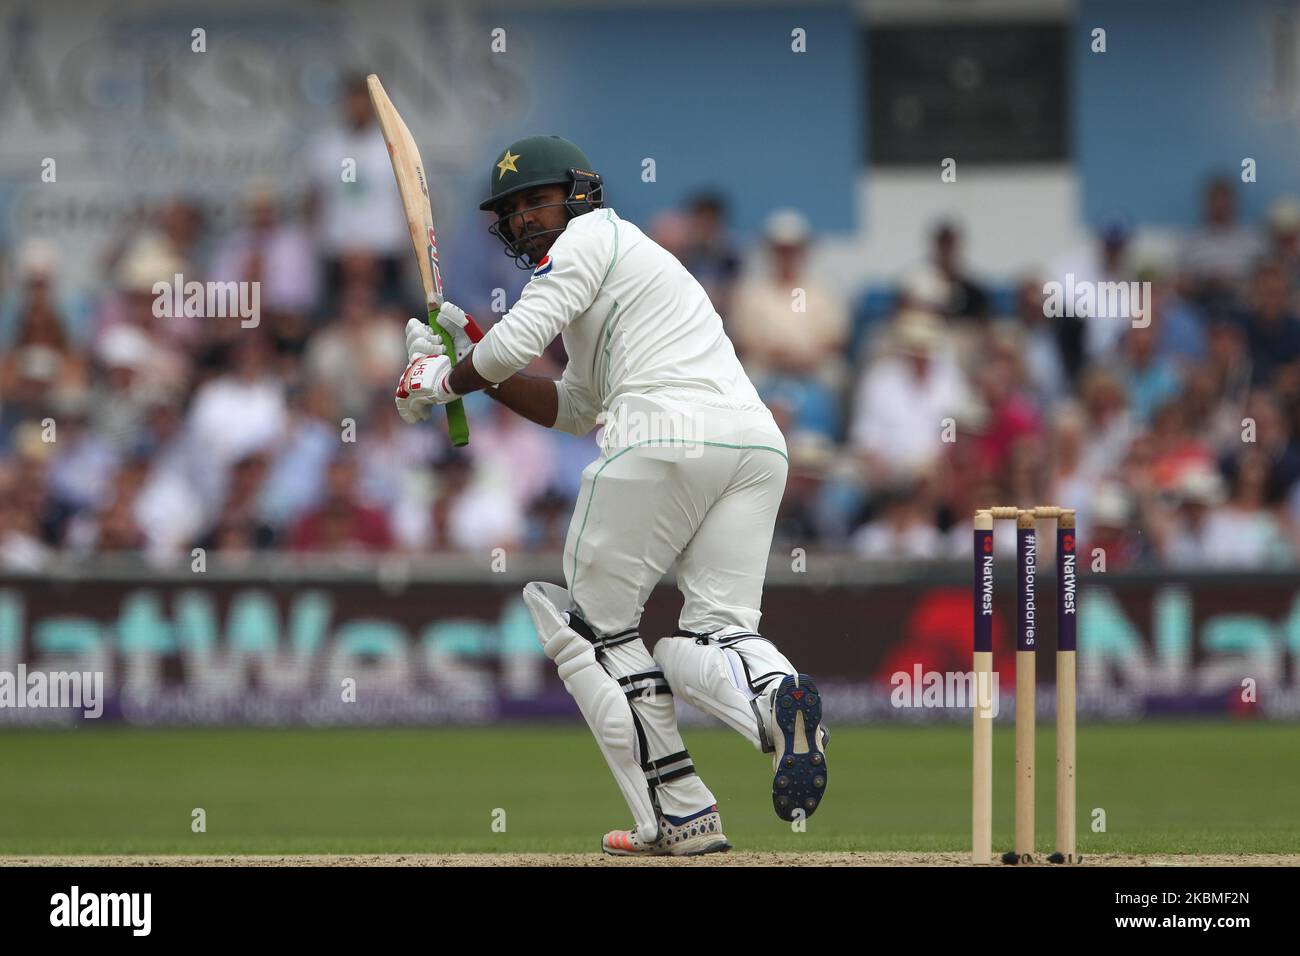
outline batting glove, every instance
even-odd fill
[[[445,355],[423,355],[414,359],[405,370],[395,392],[395,404],[403,421],[410,424],[429,419],[432,405],[446,404],[460,397],[449,388],[448,381],[453,366]]]
[[[474,319],[453,303],[444,302],[437,316],[437,324],[451,336],[454,345],[455,361],[462,361],[475,342],[482,338],[482,333]],[[441,337],[425,322],[413,317],[406,326],[406,340],[408,360],[413,361],[417,355],[446,354]]]
[[[426,322],[418,318],[411,318],[408,322],[405,331],[406,348],[409,362],[413,362],[422,357],[432,355],[445,355],[446,350],[440,337],[429,326]]]

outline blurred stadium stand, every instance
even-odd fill
[[[740,350],[787,432],[799,481],[788,498],[776,544],[889,560],[958,558],[969,550],[968,515],[975,505],[1057,503],[1078,508],[1082,550],[1104,547],[1112,567],[1294,567],[1300,544],[1300,175],[1291,155],[1300,90],[1279,84],[1267,36],[1296,26],[1278,3],[1200,3],[1172,26],[1143,4],[1050,3],[1030,16],[1016,3],[919,4],[913,21],[902,4],[759,4],[740,19],[733,4],[686,4],[662,11],[610,3],[593,10],[510,4],[490,23],[467,6],[404,7],[381,24],[350,5],[280,4],[275,11],[180,17],[163,4],[90,5],[65,2],[0,12],[0,49],[37,51],[0,106],[0,249],[0,569],[38,572],[68,555],[143,554],[156,565],[188,563],[196,546],[234,557],[259,552],[373,554],[553,552],[561,543],[579,472],[597,445],[517,424],[479,395],[469,404],[475,435],[467,454],[451,453],[440,430],[401,427],[390,394],[403,363],[400,329],[419,306],[382,145],[347,77],[377,63],[425,149],[443,232],[449,295],[490,324],[523,282],[475,217],[485,168],[498,145],[526,132],[554,130],[579,140],[610,182],[610,200],[698,271],[737,342],[762,342],[764,288],[804,287],[810,309],[789,315],[790,338],[816,347],[800,359]],[[939,155],[922,164],[906,136],[908,111],[958,109],[966,96],[1013,97],[1044,69],[1043,36],[1069,49],[1063,80],[1030,104],[1022,134],[1064,123],[1063,157],[1008,136],[996,154],[959,167],[957,184],[939,183]],[[1065,275],[1153,283],[1153,326],[1044,316],[1041,287]],[[152,284],[175,276],[261,282],[261,320],[157,318]],[[908,421],[867,398],[875,381],[900,382],[958,422],[956,443],[924,442],[896,460],[887,449]],[[900,39],[896,81],[881,90],[870,84],[872,29]],[[929,47],[926,8],[961,9],[933,62],[908,58]],[[614,71],[628,34],[662,53],[653,70]],[[79,90],[55,82],[60,62],[100,57]],[[1092,24],[1141,40],[1097,55],[1087,52]],[[993,49],[988,27],[1019,15],[1021,47]],[[1228,39],[1203,61],[1171,54],[1210,35]],[[593,60],[557,55],[580,20]],[[490,54],[484,37],[504,24],[513,56]],[[531,370],[558,376],[565,359],[557,343]],[[189,51],[191,21],[208,24],[207,53]],[[1259,161],[1259,182],[1242,183],[1236,153]],[[808,30],[808,53],[790,52],[791,28]],[[339,182],[344,158],[358,160],[358,182]],[[167,87],[151,69],[162,63],[182,79]],[[40,181],[43,157],[57,161],[57,180]],[[657,181],[642,181],[643,158],[656,159]],[[250,65],[240,84],[230,80],[232,62]],[[871,128],[882,115],[904,125]]]

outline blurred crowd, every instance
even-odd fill
[[[1109,569],[1143,565],[1263,567],[1295,563],[1300,535],[1300,204],[1280,201],[1263,223],[1239,222],[1230,181],[1207,185],[1201,227],[1186,237],[1176,264],[1154,270],[1135,260],[1130,224],[1108,221],[1091,246],[1003,289],[967,271],[958,223],[938,223],[914,270],[851,301],[807,270],[816,239],[798,211],[776,210],[752,249],[735,241],[722,197],[704,194],[644,225],[706,286],[748,371],[788,435],[792,467],[773,548],[813,547],[890,560],[944,559],[968,553],[972,511],[995,503],[1076,507],[1085,561],[1099,548]],[[219,551],[227,562],[267,549],[295,552],[463,552],[560,549],[584,466],[597,455],[596,441],[537,428],[477,394],[469,399],[473,441],[464,452],[449,449],[444,428],[403,426],[392,407],[392,388],[404,365],[403,320],[419,310],[404,222],[363,86],[345,95],[337,128],[323,134],[308,200],[288,207],[266,188],[251,189],[239,228],[216,230],[201,203],[178,198],[106,252],[100,295],[75,302],[59,280],[59,250],[37,238],[14,250],[15,281],[0,300],[0,568],[40,570],[58,553],[140,552],[157,561],[188,560],[196,547]],[[517,295],[524,279],[477,221],[444,245],[453,297],[489,326]],[[260,319],[160,315],[155,284],[179,275],[187,281],[260,283]],[[1081,282],[1150,282],[1146,317],[1050,314],[1043,283],[1068,272]],[[384,175],[344,184],[331,157],[342,155]],[[558,377],[566,360],[558,340],[528,371]]]
[[[1232,180],[1215,178],[1203,188],[1199,225],[1160,266],[1137,258],[1132,225],[1119,217],[1103,224],[1089,248],[1060,256],[1005,290],[990,286],[963,266],[961,227],[949,222],[935,223],[927,256],[892,287],[849,308],[800,272],[808,246],[807,228],[793,212],[773,214],[767,233],[770,265],[767,277],[735,283],[727,323],[758,383],[792,439],[792,474],[778,527],[778,548],[834,541],[864,558],[930,560],[969,554],[973,511],[993,504],[1076,508],[1080,555],[1094,570],[1145,567],[1269,568],[1293,566],[1300,551],[1300,202],[1278,200],[1261,224],[1240,221]],[[777,332],[792,287],[802,287],[821,314]],[[1000,554],[1014,555],[1015,535],[994,536]],[[1134,293],[1127,299],[1106,298],[1116,282]]]

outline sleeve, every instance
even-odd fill
[[[566,368],[561,380],[555,382],[558,402],[558,413],[553,428],[580,437],[590,432],[597,424],[596,420],[601,408],[595,397],[588,387],[570,372],[571,365]]]
[[[499,383],[528,365],[577,317],[591,306],[612,262],[615,224],[609,219],[578,228],[571,227],[557,239],[548,255],[549,271],[535,271],[515,306],[490,328],[471,354],[474,367],[488,381]]]

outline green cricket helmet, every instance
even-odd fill
[[[489,197],[480,204],[480,210],[493,211],[502,199],[517,192],[545,185],[568,185],[568,196],[562,203],[545,205],[564,205],[572,218],[600,207],[603,203],[603,184],[601,176],[593,171],[585,153],[573,143],[558,135],[529,137],[512,143],[493,164],[490,175]],[[520,268],[531,269],[534,265],[528,253],[520,249],[508,221],[513,216],[502,216],[488,230],[505,244],[505,251]],[[563,229],[552,229],[531,236],[559,233]]]

